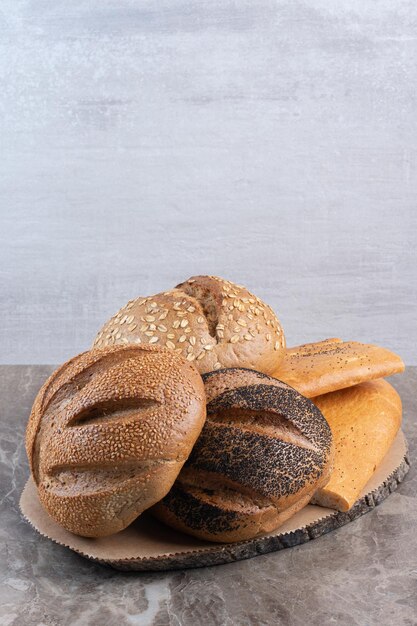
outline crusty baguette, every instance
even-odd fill
[[[205,399],[203,381],[194,366],[169,350],[147,346],[117,346],[83,353],[72,359],[55,371],[41,389],[35,401],[27,428],[26,445],[30,466],[43,505],[50,515],[66,529],[76,534],[93,537],[108,535],[123,529],[142,512],[164,496],[170,489],[188,456],[205,420]]]
[[[224,367],[250,367],[270,374],[277,366],[285,353],[285,337],[279,321],[271,308],[243,287],[215,276],[195,276],[168,291],[144,298],[132,300],[110,319],[99,332],[94,342],[95,348],[118,344],[146,344],[161,345],[175,351],[196,365],[201,374]]]
[[[314,343],[297,346],[286,350],[284,357],[275,369],[272,375],[290,385],[309,398],[355,385],[359,383],[392,375],[404,371],[404,364],[401,358],[396,354],[387,349],[378,346],[351,341],[344,343],[341,339],[333,338]]]
[[[152,508],[152,512],[161,520],[177,529],[206,540],[225,542],[244,540],[275,529],[309,501],[315,490],[327,482],[332,462],[332,439],[328,424],[314,404],[287,385],[262,373],[237,368],[204,374],[207,398],[207,420],[202,432],[172,489],[164,499]]]
[[[313,398],[315,404],[324,415],[332,431],[335,448],[334,467],[328,483],[317,491],[313,499],[314,503],[342,511],[346,511],[351,508],[389,449],[397,433],[401,423],[402,410],[400,397],[394,388],[386,381],[381,379],[367,382],[345,389],[333,392]]]

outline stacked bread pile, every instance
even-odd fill
[[[384,377],[404,370],[402,359],[388,350],[371,345],[332,339],[287,349],[282,328],[272,309],[244,288],[217,277],[197,275],[167,292],[129,301],[98,333],[92,349],[70,360],[53,373],[37,395],[27,427],[26,447],[32,473],[43,506],[55,521],[75,534],[96,538],[121,531],[146,510],[174,528],[209,541],[231,542],[251,538],[274,530],[309,502],[344,511],[350,509],[388,450],[401,424],[401,400]]]

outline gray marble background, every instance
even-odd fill
[[[411,0],[352,1],[187,0],[1,0],[0,5],[0,363],[57,363],[88,347],[99,326],[130,297],[166,289],[195,273],[216,273],[246,285],[277,309],[290,344],[334,336],[380,343],[399,352],[408,364],[417,363],[417,175],[417,4]]]

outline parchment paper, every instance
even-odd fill
[[[359,506],[361,502],[367,510],[379,503],[376,497],[374,502],[372,494],[382,494],[379,499],[383,499],[397,486],[392,479],[396,471],[404,462],[407,452],[406,442],[403,433],[400,431],[386,456],[367,485],[351,515],[338,513],[331,509],[308,505],[275,531],[252,540],[231,544],[217,544],[200,540],[175,531],[159,522],[147,514],[143,515],[126,529],[112,536],[95,539],[76,536],[60,527],[45,511],[39,501],[35,485],[31,477],[27,482],[20,500],[21,511],[30,524],[43,535],[87,557],[118,566],[124,561],[132,561],[132,569],[161,569],[163,562],[169,569],[170,562],[181,563],[180,555],[186,556],[187,567],[211,563],[203,555],[219,553],[218,563],[252,556],[251,552],[241,547],[259,546],[259,552],[266,552],[270,549],[262,549],[262,545],[269,545],[272,550],[302,542],[320,535],[332,529],[332,519],[340,519],[333,527],[337,527],[366,512]],[[300,540],[287,541],[290,536],[297,537],[297,532],[308,529],[308,533],[298,533]],[[149,564],[159,560],[163,561],[156,568]],[[399,483],[408,468],[408,463],[400,476]],[[133,566],[134,561],[138,563],[138,568]],[[325,524],[327,517],[330,524]]]

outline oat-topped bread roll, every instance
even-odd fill
[[[26,448],[32,473],[43,505],[50,515],[67,530],[83,536],[98,537],[118,532],[130,524],[139,514],[159,500],[169,491],[201,430],[205,419],[205,398],[203,381],[194,366],[175,353],[164,349],[146,346],[117,346],[83,353],[70,360],[55,371],[42,387],[35,401],[29,420],[26,437]]]
[[[316,489],[326,484],[332,465],[333,449],[331,431],[325,419],[315,405],[286,384],[261,373],[243,369],[226,369],[204,375],[207,400],[207,420],[189,458],[168,495],[152,508],[152,512],[162,521],[179,530],[209,541],[225,542],[245,540],[273,530],[309,502]]]
[[[99,331],[93,346],[97,348],[115,344],[151,344],[164,346],[181,354],[189,361],[194,362],[201,373],[238,366],[252,368],[269,374],[276,370],[285,352],[285,337],[279,321],[270,307],[244,288],[221,278],[210,276],[196,276],[178,285],[174,289],[151,296],[130,301]]]

